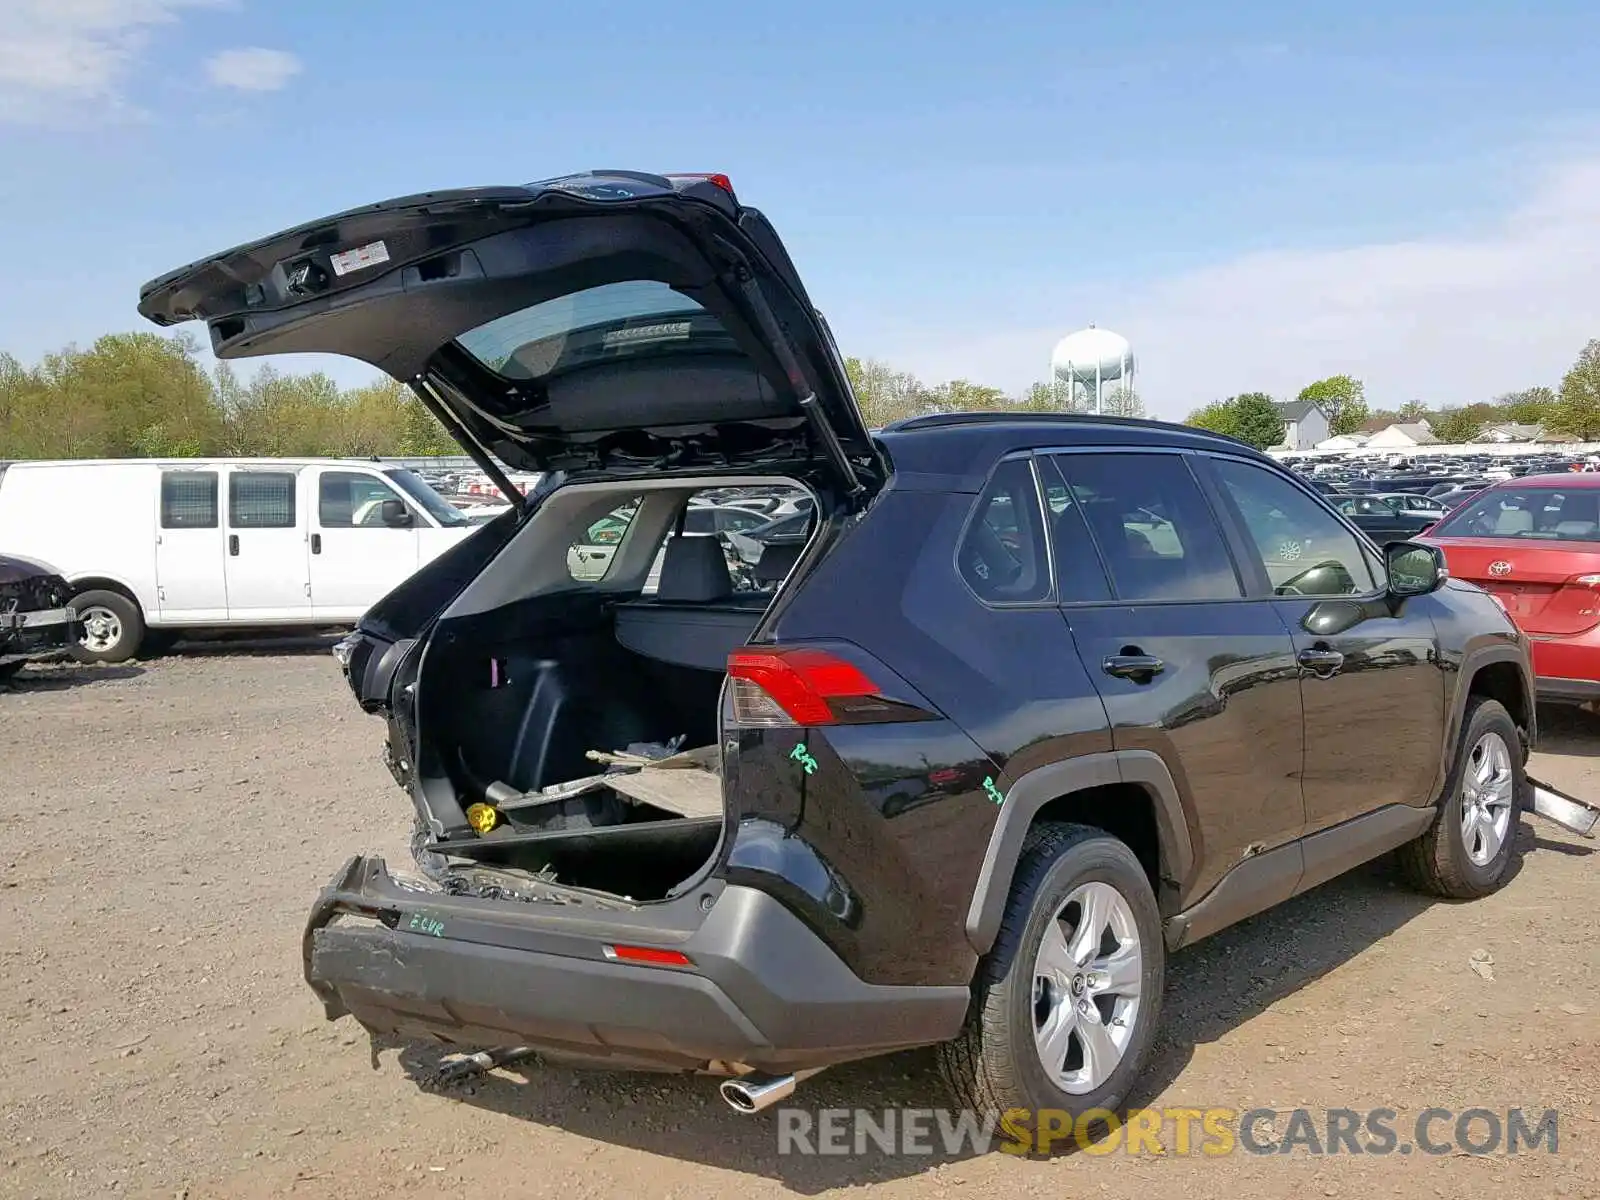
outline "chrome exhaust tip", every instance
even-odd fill
[[[758,1112],[791,1096],[795,1089],[797,1081],[795,1075],[773,1076],[754,1074],[724,1081],[719,1089],[724,1100],[736,1111],[747,1114]]]
[[[799,1082],[816,1074],[824,1068],[819,1067],[779,1076],[755,1072],[725,1080],[720,1085],[719,1090],[724,1100],[736,1111],[746,1114],[759,1112],[792,1096]]]

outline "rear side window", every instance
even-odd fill
[[[161,526],[165,529],[209,529],[218,527],[218,480],[216,471],[162,471],[161,482]]]
[[[642,497],[634,497],[629,501],[594,521],[576,537],[568,547],[567,556],[568,572],[576,582],[599,582],[609,574],[615,553],[637,513]]]
[[[1183,457],[1174,454],[1093,453],[1057,456],[1055,462],[1109,572],[1116,599],[1128,601],[1201,601],[1239,598],[1243,592],[1218,526]]]
[[[261,471],[236,472],[229,476],[229,520],[231,528],[242,529],[292,528],[296,525],[295,491],[296,477],[294,473]]]
[[[1040,602],[1049,598],[1051,592],[1042,511],[1031,465],[1028,459],[1014,459],[1003,463],[979,501],[963,537],[958,556],[960,573],[977,596],[990,603]]]

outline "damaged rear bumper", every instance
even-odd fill
[[[755,888],[715,885],[670,903],[611,912],[584,904],[517,903],[435,893],[395,881],[380,858],[353,858],[318,899],[304,934],[304,972],[331,1020],[350,1013],[375,1036],[428,1038],[456,1047],[519,1045],[599,1065],[695,1070],[721,1061],[769,1071],[792,1071],[953,1038],[963,1024],[970,995],[965,987],[878,986],[864,983],[784,905]],[[649,965],[617,960],[607,948],[619,945],[678,951],[691,965]]]
[[[70,607],[24,611],[0,612],[0,663],[23,661],[71,647],[82,634],[77,612]]]

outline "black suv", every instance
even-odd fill
[[[738,202],[725,179],[606,172],[517,187],[429,193],[340,214],[218,255],[147,284],[140,311],[162,325],[202,317],[220,357],[286,352],[348,353],[404,380],[482,466],[545,473],[534,491],[374,606],[338,652],[362,708],[387,719],[387,763],[416,808],[415,873],[354,857],[316,902],[304,939],[304,973],[332,1019],[351,1013],[379,1040],[422,1035],[457,1048],[521,1047],[582,1064],[711,1072],[734,1107],[760,1109],[831,1063],[937,1043],[959,1095],[980,1109],[1117,1107],[1152,1044],[1169,953],[1390,850],[1419,885],[1444,897],[1480,896],[1507,878],[1535,724],[1528,647],[1505,611],[1478,588],[1449,580],[1435,550],[1405,542],[1380,550],[1303,481],[1237,441],[1178,426],[1070,415],[934,415],[868,431],[830,335],[767,220]],[[797,483],[815,499],[810,539],[769,546],[744,577],[716,536],[683,532],[689,502],[704,492]],[[601,567],[573,556],[600,523],[619,533]]]

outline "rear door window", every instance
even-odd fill
[[[1061,474],[1053,456],[1041,456],[1037,459],[1044,489],[1058,597],[1064,603],[1107,601],[1113,599],[1110,583],[1090,532],[1083,508],[1076,500]]]
[[[215,529],[219,523],[218,498],[218,477],[215,471],[175,470],[161,472],[161,526],[165,529]]]
[[[1220,530],[1184,456],[1174,454],[1088,453],[1056,456],[1055,463],[1105,565],[1116,599],[1127,601],[1208,601],[1240,598],[1243,591]]]
[[[959,571],[977,597],[989,603],[1035,603],[1049,599],[1051,591],[1043,514],[1030,460],[1020,458],[1006,461],[1000,466],[971,516],[958,552]]]
[[[234,529],[294,528],[296,524],[296,474],[289,472],[257,471],[236,471],[229,475],[229,524]]]

